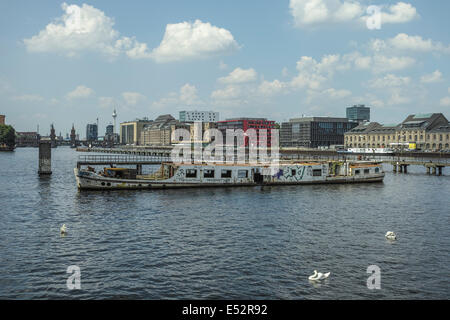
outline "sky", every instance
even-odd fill
[[[73,123],[81,138],[85,136],[86,124],[99,121],[99,136],[104,134],[106,125],[112,123],[112,111],[117,110],[117,123],[145,117],[153,119],[162,114],[171,114],[177,118],[180,110],[211,110],[219,112],[221,120],[232,117],[263,117],[280,122],[303,116],[328,116],[345,117],[345,107],[357,104],[371,106],[371,120],[383,123],[400,123],[408,114],[441,112],[450,119],[450,22],[447,16],[450,11],[450,0],[418,1],[289,0],[279,1],[254,0],[128,1],[40,1],[0,1],[0,114],[5,114],[7,123],[13,125],[17,131],[36,131],[39,124],[40,135],[48,135],[51,123],[65,137]]]

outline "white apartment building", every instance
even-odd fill
[[[219,114],[218,112],[210,111],[180,111],[179,114],[179,121],[182,122],[193,122],[197,121],[206,122],[214,122],[219,121]]]

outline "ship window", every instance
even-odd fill
[[[248,170],[239,170],[238,173],[238,178],[248,178]]]
[[[197,176],[197,170],[195,169],[187,169],[186,172],[186,178],[196,178]]]
[[[377,166],[375,169],[375,173],[379,173],[379,168]]]
[[[210,170],[205,170],[204,173],[204,178],[214,178],[214,170],[208,169]]]
[[[314,169],[313,172],[313,176],[322,176],[322,169]]]
[[[221,178],[231,178],[232,174],[232,171],[230,170],[222,170],[221,173]]]
[[[364,169],[364,174],[369,174],[370,173],[370,169]]]
[[[360,170],[355,170],[355,175],[359,175],[360,174]]]

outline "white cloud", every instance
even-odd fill
[[[257,73],[253,68],[245,69],[237,68],[231,72],[228,76],[219,78],[218,80],[220,83],[229,84],[234,84],[250,82],[255,81],[257,78]]]
[[[330,88],[328,89],[323,91],[323,94],[325,94],[329,96],[330,98],[335,99],[340,99],[348,97],[352,94],[351,91],[342,89],[341,90],[333,89],[335,88]]]
[[[112,58],[124,54],[133,59],[153,59],[157,62],[177,61],[189,58],[199,58],[228,53],[237,50],[239,46],[229,31],[197,20],[193,23],[185,22],[174,24],[168,24],[162,41],[159,46],[151,51],[146,44],[137,41],[135,37],[120,36],[119,32],[114,29],[114,19],[106,16],[104,12],[90,5],[84,4],[80,6],[63,3],[62,7],[64,14],[54,21],[50,23],[36,35],[22,41],[29,52],[55,52],[71,57],[87,51],[100,53]]]
[[[321,0],[290,0],[289,6],[292,14],[295,20],[296,25],[299,26],[310,24],[318,23],[326,21],[329,17],[329,10],[326,4]]]
[[[152,51],[150,55],[158,62],[180,61],[178,60],[201,58],[230,53],[240,48],[230,31],[214,26],[209,23],[204,23],[198,19],[194,23],[188,22],[183,22],[175,24],[168,24],[162,41],[159,46]]]
[[[355,19],[358,17],[360,17],[363,12],[363,9],[361,5],[357,2],[345,2],[341,3],[340,3],[337,9],[334,14],[334,19],[337,21],[350,21]]]
[[[403,50],[424,51],[431,51],[437,49],[437,45],[433,43],[432,39],[425,40],[419,36],[411,36],[405,33],[401,33],[394,37],[388,40],[388,42],[392,47]]]
[[[61,8],[66,12],[59,18],[49,24],[37,34],[28,39],[24,39],[24,43],[29,52],[56,52],[70,56],[74,56],[85,51],[99,52],[108,56],[117,56],[123,51],[129,51],[133,52],[140,44],[134,39],[125,37],[119,38],[119,32],[114,29],[114,21],[111,17],[106,16],[104,12],[92,6],[85,4],[80,6],[63,3]]]
[[[282,93],[286,92],[286,91],[288,84],[280,81],[276,79],[275,80],[271,82],[267,81],[264,81],[259,85],[258,90],[259,93],[265,96],[271,96]]]
[[[388,56],[380,54],[376,54],[373,56],[360,56],[355,62],[355,66],[359,69],[369,69],[376,74],[400,70],[408,68],[414,65],[416,61],[415,59],[410,57],[404,56]]]
[[[377,52],[392,50],[396,50],[414,52],[429,52],[450,53],[450,46],[446,46],[440,42],[433,41],[432,39],[424,39],[420,36],[416,36],[410,35],[403,33],[398,33],[395,37],[385,40],[377,39],[371,40],[369,45],[371,49]]]
[[[164,97],[159,100],[152,103],[152,106],[156,108],[176,107],[193,106],[202,106],[206,104],[198,97],[197,88],[193,85],[187,83],[180,88],[179,92],[173,92],[169,93],[166,97]]]
[[[421,77],[421,82],[424,83],[435,83],[443,81],[442,74],[439,70],[437,70],[430,74],[427,74]]]
[[[332,78],[333,75],[339,65],[340,57],[339,55],[325,55],[319,62],[311,57],[306,56],[302,56],[296,65],[299,74],[292,79],[290,84],[292,87],[301,89],[306,88],[316,90],[320,88],[324,82]]]
[[[126,104],[130,106],[134,106],[138,104],[138,103],[146,100],[146,97],[143,95],[139,93],[135,92],[123,92],[122,95],[123,99],[125,100]]]
[[[77,86],[73,91],[69,92],[66,96],[66,98],[70,100],[74,99],[87,98],[94,94],[94,91],[90,88],[87,87],[83,85],[79,85],[81,86]]]
[[[188,106],[201,104],[199,100],[199,98],[197,94],[197,88],[193,85],[188,84],[190,83],[186,83],[185,85],[181,87],[180,92],[179,99],[181,103]]]
[[[393,89],[395,90],[391,90],[392,92],[391,96],[388,102],[388,104],[393,105],[399,105],[409,103],[411,102],[411,98],[408,96],[403,95],[399,90]]]
[[[216,90],[211,93],[211,98],[217,100],[230,100],[239,98],[241,95],[241,88],[237,86],[229,85],[225,88]]]
[[[405,23],[411,21],[419,16],[415,7],[408,3],[400,2],[396,4],[388,7],[388,12],[381,12],[381,24],[392,23]]]
[[[364,27],[368,16],[365,15],[367,9],[367,5],[361,5],[358,1],[348,0],[290,0],[289,8],[297,27],[302,27],[310,25],[315,25],[327,23],[332,23],[355,22]],[[408,3],[399,2],[386,8],[386,11],[381,10],[381,24],[405,23],[411,21],[419,16],[415,7]]]
[[[42,96],[33,94],[24,94],[23,95],[13,96],[11,99],[14,101],[27,102],[40,102],[44,100],[44,99]]]
[[[404,86],[409,84],[411,79],[409,77],[405,77],[397,76],[393,74],[388,74],[385,76],[380,78],[374,79],[369,82],[369,87],[374,88],[390,88],[395,87]]]
[[[440,100],[440,105],[443,106],[450,107],[450,97],[446,96],[448,97],[445,97],[441,99]]]

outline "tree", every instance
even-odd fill
[[[9,125],[0,125],[0,145],[5,145],[8,147],[14,147],[15,145],[15,131],[13,127]]]

